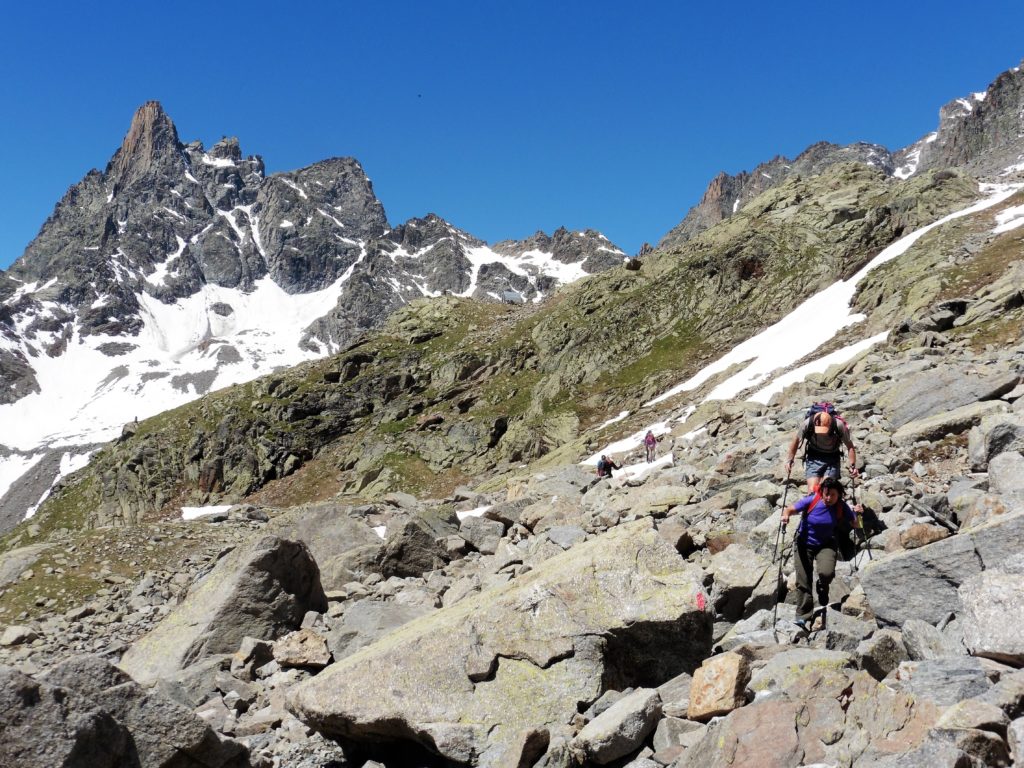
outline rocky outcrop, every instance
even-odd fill
[[[936,168],[963,167],[976,174],[999,174],[1009,167],[1020,164],[1024,159],[1024,73],[1019,66],[999,75],[985,91],[951,101],[940,109],[938,130],[919,144],[918,171]]]
[[[161,680],[179,679],[194,668],[201,672],[236,651],[244,637],[273,638],[299,626],[308,610],[325,610],[326,601],[319,579],[319,570],[303,544],[268,536],[230,553],[210,573],[158,627],[135,643],[122,657],[119,666],[133,678],[146,686]]]
[[[570,718],[578,702],[594,701],[615,679],[654,679],[691,668],[706,653],[710,639],[709,615],[698,606],[703,592],[696,573],[644,521],[618,529],[553,558],[512,584],[465,600],[441,613],[415,620],[356,655],[349,656],[294,692],[290,706],[301,719],[326,733],[365,742],[411,739],[453,761],[481,765],[516,764],[522,754],[524,729],[556,728]],[[363,694],[370,684],[381,694],[370,700]],[[417,694],[425,689],[436,693],[426,699]]]
[[[889,151],[879,145],[862,143],[840,146],[826,142],[820,142],[810,146],[793,160],[780,156],[759,165],[751,172],[744,171],[734,176],[722,172],[711,181],[700,202],[689,211],[683,221],[662,238],[657,247],[661,249],[676,247],[736,213],[742,207],[762,193],[779,185],[790,177],[819,175],[834,164],[856,162],[880,169],[890,175],[894,169],[893,158]]]

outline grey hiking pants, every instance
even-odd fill
[[[816,590],[820,606],[828,603],[829,588],[834,576],[837,557],[834,543],[818,548],[796,543],[796,567],[797,593],[796,618],[807,620],[811,618],[814,608],[814,602],[811,590],[811,582],[816,568],[817,574]]]

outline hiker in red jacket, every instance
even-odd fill
[[[782,523],[786,525],[793,514],[799,513],[802,518],[795,536],[795,559],[797,582],[797,601],[796,622],[801,628],[808,629],[814,613],[814,602],[811,590],[811,582],[816,566],[817,570],[816,590],[819,604],[825,607],[828,603],[829,588],[834,576],[837,557],[837,538],[842,532],[843,525],[852,528],[858,527],[857,515],[863,510],[860,504],[852,508],[843,500],[844,488],[836,478],[827,477],[821,483],[818,491],[799,500],[782,511]]]

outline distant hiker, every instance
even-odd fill
[[[612,477],[612,470],[618,470],[622,467],[616,463],[605,455],[602,455],[597,464],[597,475],[600,477]]]
[[[656,452],[657,440],[652,431],[648,430],[644,439],[644,444],[646,451],[646,460],[649,464],[654,461]]]
[[[795,536],[797,591],[796,623],[807,630],[814,614],[814,602],[811,590],[811,583],[816,566],[817,574],[816,589],[819,605],[826,606],[829,601],[829,588],[834,576],[837,557],[838,537],[845,526],[852,528],[858,526],[856,513],[861,511],[860,505],[852,508],[843,500],[844,488],[836,478],[828,477],[821,482],[818,491],[801,499],[782,511],[782,523],[786,525],[793,514],[799,513],[802,517]]]
[[[847,448],[850,475],[855,478],[859,475],[856,465],[856,450],[850,435],[849,427],[830,403],[815,403],[809,410],[807,415],[791,442],[785,467],[788,476],[791,470],[800,442],[805,441],[804,467],[809,493],[814,493],[823,478],[828,477],[839,479],[843,445]]]

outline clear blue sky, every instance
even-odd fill
[[[432,211],[489,242],[565,227],[599,229],[631,254],[645,241],[655,242],[680,220],[718,171],[739,172],[781,153],[792,157],[814,141],[872,141],[899,149],[934,128],[941,103],[986,87],[996,75],[1024,59],[1024,2],[755,2],[724,3],[489,0],[249,2],[54,2],[8,3],[0,17],[0,268],[18,258],[66,189],[93,167],[102,168],[119,145],[136,107],[150,98],[161,101],[185,142],[198,138],[208,146],[224,135],[238,136],[245,154],[262,154],[269,172],[294,169],[331,156],[356,156],[368,173],[393,225]]]

